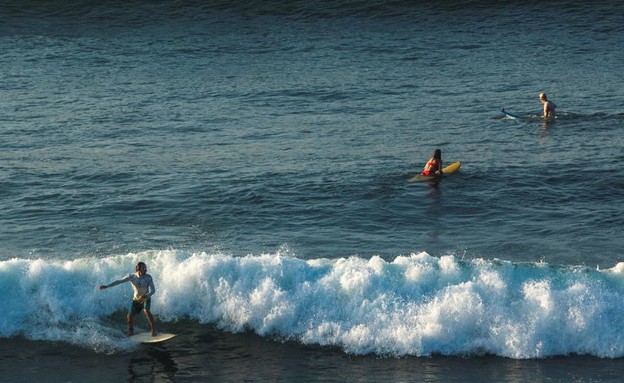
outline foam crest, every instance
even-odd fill
[[[436,258],[423,253],[400,256],[389,262],[379,257],[302,260],[280,253],[242,257],[170,250],[121,255],[102,259],[87,258],[70,261],[53,261],[18,259],[0,262],[0,295],[4,308],[0,316],[0,337],[21,335],[34,340],[63,340],[102,352],[109,352],[130,347],[122,333],[124,325],[112,319],[115,312],[125,312],[131,292],[130,287],[122,285],[99,292],[97,286],[127,275],[138,261],[145,261],[157,287],[151,308],[158,320],[170,322],[189,319],[233,332],[251,330],[260,335],[298,341],[304,344],[335,346],[354,354],[373,354],[393,356],[442,354],[447,355],[468,355],[491,354],[514,358],[536,358],[572,354],[585,354],[611,358],[624,357],[624,350],[621,300],[624,296],[623,265],[602,271],[579,267],[552,266],[541,262],[520,264],[496,260],[461,260],[451,256]]]

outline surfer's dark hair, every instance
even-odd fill
[[[433,157],[439,160],[441,159],[441,149],[435,149],[433,155]]]
[[[142,267],[146,267],[146,264],[144,262],[140,262],[136,264],[135,271],[138,272]]]

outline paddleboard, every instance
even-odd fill
[[[143,332],[128,337],[133,341],[141,343],[157,343],[165,341],[170,339],[176,336],[178,334],[164,333],[160,333],[155,336],[151,336],[151,332]]]
[[[508,111],[503,108],[502,107],[501,111],[507,118],[514,119],[518,119],[522,117],[519,115]]]
[[[447,174],[451,174],[457,171],[461,166],[461,162],[458,161],[451,164],[443,168],[443,173],[441,176],[440,174],[432,176],[424,176],[420,174],[417,175],[408,180],[410,181],[408,182],[427,181],[438,180]]]

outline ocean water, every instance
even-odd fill
[[[624,78],[624,5],[617,1],[437,2],[413,1],[189,1],[92,2],[86,1],[5,3],[0,8],[0,372],[10,381],[250,381],[604,382],[621,380],[623,350],[624,246]],[[145,261],[157,287],[151,306],[160,330],[180,334],[158,347],[135,346],[123,336],[129,285],[97,292],[97,286],[129,274],[138,261]],[[442,149],[444,163],[462,161],[461,170],[435,183],[410,183],[436,147]],[[543,122],[538,94],[544,90],[558,106],[556,121]],[[504,118],[502,107],[524,116],[516,120]],[[137,318],[137,327],[147,329],[145,318]]]

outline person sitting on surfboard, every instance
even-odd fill
[[[442,168],[441,149],[435,149],[432,157],[428,161],[420,175],[427,176],[433,176],[437,174],[443,174]]]
[[[151,297],[155,292],[155,287],[151,275],[146,273],[147,267],[145,263],[140,262],[136,265],[134,274],[128,274],[125,278],[112,282],[107,285],[103,285],[99,286],[99,291],[126,282],[130,282],[134,292],[132,301],[129,307],[127,316],[128,326],[128,337],[134,334],[133,322],[134,316],[143,310],[150,325],[152,337],[156,335],[154,320],[150,311],[151,301]]]
[[[544,107],[543,112],[543,118],[547,119],[556,117],[556,113],[555,112],[556,106],[554,102],[550,101],[547,99],[547,95],[543,92],[539,94],[539,99],[541,103],[542,103]]]

